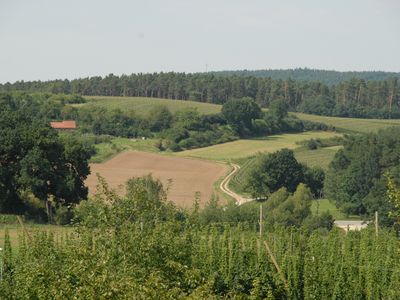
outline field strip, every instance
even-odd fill
[[[233,169],[224,179],[221,183],[220,185],[220,189],[226,194],[230,196],[235,199],[238,205],[241,205],[248,202],[254,200],[250,198],[246,198],[232,191],[229,187],[229,183],[234,174],[240,169],[240,166],[236,164],[232,164],[233,168]]]
[[[125,184],[127,180],[133,177],[138,177],[151,174],[162,182],[166,186],[171,185],[168,194],[168,198],[180,207],[191,208],[194,202],[197,192],[201,193],[200,207],[205,206],[215,191],[214,183],[225,176],[229,169],[228,165],[218,162],[189,158],[178,157],[170,155],[161,155],[157,153],[153,153],[138,151],[126,151],[117,155],[104,163],[90,163],[91,173],[85,181],[91,195],[95,194],[98,181],[96,175],[98,173],[105,178],[111,188],[115,189],[122,196],[125,192]]]

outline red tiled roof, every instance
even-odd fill
[[[50,122],[50,126],[55,129],[76,129],[76,123],[75,121],[67,120],[68,121],[54,122]]]

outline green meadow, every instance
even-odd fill
[[[294,149],[300,147],[298,143],[305,140],[314,139],[318,138],[322,139],[340,136],[339,133],[326,131],[312,131],[308,132],[288,134],[272,135],[271,136],[249,139],[243,139],[231,142],[195,149],[178,152],[175,155],[222,161],[229,161],[233,159],[237,159],[252,156],[260,152],[274,152],[283,148]]]
[[[373,132],[377,132],[378,130],[393,126],[400,126],[400,119],[365,119],[355,118],[333,117],[313,115],[300,113],[295,113],[296,116],[301,119],[311,121],[323,123],[333,126],[337,129],[349,132],[359,132],[364,133]]]
[[[316,215],[316,214],[320,214],[324,212],[330,212],[335,220],[359,220],[360,218],[359,216],[347,215],[343,213],[337,208],[333,202],[327,199],[315,199],[317,200],[313,200],[311,208],[312,213]]]
[[[211,114],[220,112],[222,105],[197,102],[191,101],[152,98],[140,97],[128,97],[94,96],[87,96],[86,98],[89,102],[82,104],[75,104],[74,107],[79,107],[85,105],[93,105],[106,108],[112,110],[112,109],[131,110],[135,111],[138,115],[146,115],[154,106],[161,105],[166,106],[172,113],[187,108],[195,108],[202,114]]]
[[[101,163],[106,161],[110,159],[121,152],[130,150],[134,151],[155,152],[159,152],[159,149],[154,146],[156,140],[152,139],[144,139],[146,140],[138,139],[131,139],[127,138],[117,137],[118,138],[113,138],[110,142],[97,144],[94,146],[96,150],[96,154],[90,158],[90,163]]]
[[[300,162],[305,164],[310,167],[320,167],[324,169],[327,169],[330,163],[334,157],[337,151],[343,147],[341,146],[334,146],[330,147],[326,147],[320,148],[314,150],[310,150],[304,147],[299,148],[294,151],[296,159]]]

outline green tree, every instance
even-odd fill
[[[268,114],[278,121],[279,122],[288,116],[288,107],[286,103],[284,101],[280,100],[275,100],[270,103]]]
[[[54,198],[55,202],[65,205],[78,202],[82,199],[87,197],[87,189],[84,185],[84,181],[89,173],[88,160],[91,150],[83,146],[76,140],[63,141],[55,130],[50,128],[45,120],[38,120],[26,110],[18,107],[11,99],[0,99],[0,105],[4,108],[0,113],[0,188],[4,193],[0,201],[1,212],[23,212],[27,208],[21,197],[23,193],[30,192],[44,203],[48,204],[49,199]]]
[[[253,197],[264,197],[284,186],[289,192],[293,192],[300,182],[304,181],[304,173],[303,166],[299,163],[297,161],[292,150],[286,149],[282,149],[282,150],[269,154],[259,154],[257,161],[253,169],[249,172],[246,185]]]
[[[331,98],[327,96],[320,95],[315,97],[316,96],[309,97],[304,100],[299,107],[300,111],[305,113],[321,115],[332,115],[333,110],[335,106],[335,101]]]
[[[304,167],[304,181],[303,181],[310,189],[313,195],[318,198],[322,196],[323,188],[324,187],[325,173],[323,169],[318,167],[309,168],[305,166]]]
[[[395,218],[397,224],[400,225],[400,190],[396,185],[396,184],[393,179],[388,175],[387,174],[388,179],[387,186],[387,195],[393,206],[393,209],[389,212],[389,216]]]
[[[277,206],[274,210],[270,212],[270,217],[275,225],[279,225],[287,227],[290,226],[295,226],[299,227],[303,222],[311,213],[311,207],[312,195],[310,189],[306,185],[301,183],[297,187],[295,192],[291,195],[284,201]]]
[[[161,131],[170,128],[173,120],[173,116],[167,107],[163,105],[159,105],[161,106],[156,106],[149,112],[148,119],[151,130],[156,131]]]
[[[241,99],[233,99],[228,101],[223,105],[222,109],[222,113],[225,118],[230,126],[237,132],[242,135],[252,130],[252,120],[259,118],[261,114],[261,109],[255,101],[252,98],[246,97]]]
[[[377,209],[382,216],[387,216],[390,209],[389,202],[385,200],[386,193],[384,173],[388,171],[393,174],[394,178],[399,178],[400,170],[398,163],[400,156],[400,133],[398,129],[394,128],[390,128],[374,134],[346,137],[344,144],[344,149],[339,151],[335,156],[328,169],[324,186],[324,192],[329,199],[335,200],[339,208],[346,213],[355,214],[373,214]]]
[[[175,120],[176,124],[174,126],[182,127],[183,128],[189,130],[198,130],[202,127],[201,116],[197,109],[193,108],[187,108],[177,111],[175,114]]]

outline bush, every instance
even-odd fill
[[[168,147],[171,151],[176,152],[180,151],[181,150],[180,146],[176,143],[175,142],[171,142]]]
[[[324,212],[320,215],[314,216],[310,216],[304,221],[303,226],[306,230],[311,231],[313,231],[319,229],[323,229],[330,230],[333,228],[334,224],[334,219],[330,212]]]
[[[311,121],[306,120],[302,120],[304,130],[307,131],[314,131],[318,130],[327,131],[335,131],[335,127],[330,125],[327,125],[323,123]]]
[[[317,139],[310,139],[310,140],[306,142],[308,143],[306,145],[309,150],[315,150],[320,147],[320,141]]]
[[[4,225],[7,224],[13,224],[17,223],[17,215],[11,214],[0,214],[0,224]],[[23,217],[22,215],[21,217]]]
[[[160,139],[159,139],[154,143],[154,147],[160,150],[161,151],[165,150],[163,146],[163,141]]]
[[[103,224],[108,222],[109,216],[109,208],[105,202],[99,198],[95,197],[90,199],[81,201],[78,205],[75,206],[73,213],[74,217],[73,222],[89,228],[101,227]]]
[[[304,100],[299,107],[298,110],[305,113],[321,115],[327,116],[332,115],[332,112],[335,106],[335,101],[331,98],[327,96],[324,96],[320,95],[322,96],[304,98]]]
[[[266,121],[262,119],[256,119],[252,121],[252,125],[254,134],[258,135],[262,135],[267,134],[271,132],[271,130],[268,125]]]
[[[56,210],[54,220],[56,224],[61,225],[66,225],[70,224],[74,217],[74,215],[73,210],[65,206],[59,206]]]

